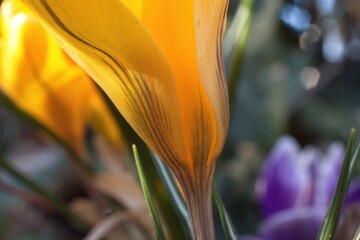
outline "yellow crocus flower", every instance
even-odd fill
[[[222,64],[222,41],[228,0],[132,0],[23,0],[43,22],[60,44],[89,74],[103,89],[130,124],[142,138],[170,167],[178,179],[188,203],[197,239],[213,239],[211,215],[211,188],[214,165],[226,138],[229,118],[227,88]]]
[[[63,51],[55,40],[48,33],[25,5],[19,0],[6,0],[1,6],[1,34],[0,89],[11,98],[18,107],[36,119],[53,132],[77,152],[82,154],[85,127],[87,122],[101,122],[107,125],[101,129],[114,145],[120,143],[121,138],[109,111],[106,107],[92,81],[86,73]],[[93,119],[96,112],[96,121]],[[99,127],[95,123],[95,128]]]

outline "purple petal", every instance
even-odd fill
[[[330,203],[333,196],[335,192],[342,165],[344,154],[344,146],[339,143],[333,143],[329,148],[326,155],[319,163],[317,167],[316,174],[316,179],[315,184],[313,204],[319,206],[328,206]]]
[[[308,147],[307,147],[300,153],[298,157],[297,162],[298,169],[301,169],[303,172],[303,174],[307,181],[307,185],[303,188],[303,191],[299,194],[298,205],[296,206],[310,206],[316,190],[314,185],[316,179],[317,173],[317,166],[320,160],[322,159],[322,155],[320,151],[316,148],[310,146]]]
[[[346,198],[344,202],[345,207],[346,206],[356,203],[360,204],[360,177],[358,177],[352,181],[349,188]]]
[[[308,207],[306,208],[300,208],[287,210],[273,215],[265,221],[263,223],[260,227],[259,232],[260,237],[265,240],[316,240],[316,237],[326,213],[326,208],[314,207]]]
[[[238,240],[262,240],[262,239],[256,236],[250,235],[242,235],[240,236],[239,236]]]
[[[283,137],[277,141],[275,146],[265,161],[263,171],[258,182],[257,189],[261,199],[263,215],[267,217],[277,212],[282,210],[305,205],[310,202],[311,194],[311,183],[310,162],[316,159],[312,156],[316,154],[312,150],[304,154],[300,154],[300,147],[294,139],[290,137]]]

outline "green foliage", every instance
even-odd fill
[[[353,240],[360,240],[360,225],[357,229],[357,230],[354,236]]]
[[[229,100],[231,107],[235,100],[237,87],[239,83],[239,78],[244,57],[245,53],[246,45],[249,33],[251,22],[252,16],[252,12],[253,0],[242,0],[239,4],[236,14],[230,26],[225,39],[226,46],[227,46],[232,50],[228,50],[232,53],[228,56],[230,60],[229,68],[230,68],[228,76],[229,84]]]
[[[164,240],[166,239],[161,223],[160,218],[157,212],[154,202],[153,202],[149,187],[148,182],[144,173],[144,172],[139,155],[137,150],[136,145],[132,146],[137,169],[142,187],[144,192],[145,197],[147,201],[150,212],[155,224],[156,231],[158,240]]]
[[[215,184],[213,184],[213,198],[216,204],[221,220],[226,239],[227,240],[234,240],[238,239],[238,235],[234,226],[229,216],[223,203],[221,199],[221,197],[217,189]]]
[[[360,152],[360,142],[357,142],[355,148],[355,131],[356,130],[352,129],[348,141],[346,151],[342,168],[337,187],[336,192],[333,199],[323,223],[323,225],[318,238],[320,240],[330,240],[334,237],[338,223],[344,199],[346,195],[351,179],[356,161],[358,159]]]
[[[186,237],[186,239],[193,239],[192,230],[191,224],[187,207],[183,198],[178,189],[173,177],[170,172],[166,165],[155,155],[153,153],[153,157],[154,163],[158,171],[159,175],[164,183],[171,199],[173,204],[174,208],[178,215],[185,233]]]

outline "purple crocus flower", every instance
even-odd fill
[[[288,209],[274,214],[265,220],[261,225],[259,229],[259,235],[262,240],[315,240],[319,229],[326,214],[327,208],[323,207],[303,207],[299,208]]]
[[[320,207],[327,207],[330,202],[335,190],[341,167],[344,151],[343,145],[339,143],[334,143],[329,147],[328,152],[324,155],[317,149],[313,147],[307,147],[302,150],[299,145],[293,138],[286,136],[278,140],[275,146],[265,161],[264,167],[259,179],[257,189],[261,200],[262,212],[265,218],[267,218],[276,213],[289,209],[295,209],[313,206]]]
[[[360,205],[360,177],[355,178],[357,179],[353,179],[348,191],[346,198],[344,202],[345,207],[352,204],[356,203]]]
[[[261,200],[262,212],[264,217],[268,217],[277,212],[295,207],[299,207],[307,205],[310,200],[311,190],[312,192],[311,179],[311,169],[313,166],[317,153],[310,151],[300,154],[300,148],[296,142],[290,137],[284,137],[278,141],[266,160],[264,164],[263,171],[258,182],[257,187]]]
[[[260,226],[258,237],[263,240],[315,240],[319,229],[321,225],[332,197],[335,192],[337,183],[341,168],[344,152],[344,146],[339,143],[332,143],[325,154],[313,147],[306,147],[302,150],[296,140],[288,136],[279,139],[265,161],[257,186],[264,220]],[[353,202],[355,198],[360,200],[360,179],[358,183],[350,187],[349,195],[351,193],[352,198],[348,197],[348,201]]]

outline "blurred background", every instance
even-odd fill
[[[355,0],[278,0],[272,1],[254,0],[253,18],[244,61],[241,71],[240,83],[236,92],[236,102],[231,113],[232,118],[228,141],[224,151],[223,159],[218,166],[217,177],[225,203],[233,220],[239,231],[244,233],[255,232],[261,216],[255,214],[259,208],[254,184],[265,157],[278,138],[283,135],[292,135],[302,146],[313,145],[325,151],[331,142],[336,141],[344,142],[351,128],[359,128],[360,118],[360,96],[358,92],[360,81],[360,2]],[[230,17],[237,4],[237,1],[230,1]]]
[[[231,111],[231,122],[228,139],[216,171],[216,181],[225,205],[237,229],[240,234],[255,234],[262,219],[260,212],[259,201],[255,189],[256,181],[264,160],[278,138],[284,135],[291,135],[303,146],[313,145],[324,151],[334,141],[345,142],[351,128],[360,129],[360,2],[356,0],[254,0],[252,21],[244,58],[234,101]],[[25,120],[21,119],[6,107],[0,105],[0,150],[3,156],[18,169],[58,195],[68,203],[87,194],[61,148],[42,134]],[[81,235],[60,218],[55,217],[28,203],[21,192],[15,192],[23,186],[6,173],[0,170],[0,239],[9,240],[81,239]],[[228,15],[229,23],[233,17],[239,1],[231,0]],[[218,236],[222,239],[221,226],[216,215]],[[231,52],[225,52],[225,61],[228,68]],[[90,143],[93,135],[90,129],[87,133],[87,138]],[[127,165],[131,165],[131,160],[125,160]],[[17,186],[13,190],[8,186]]]

